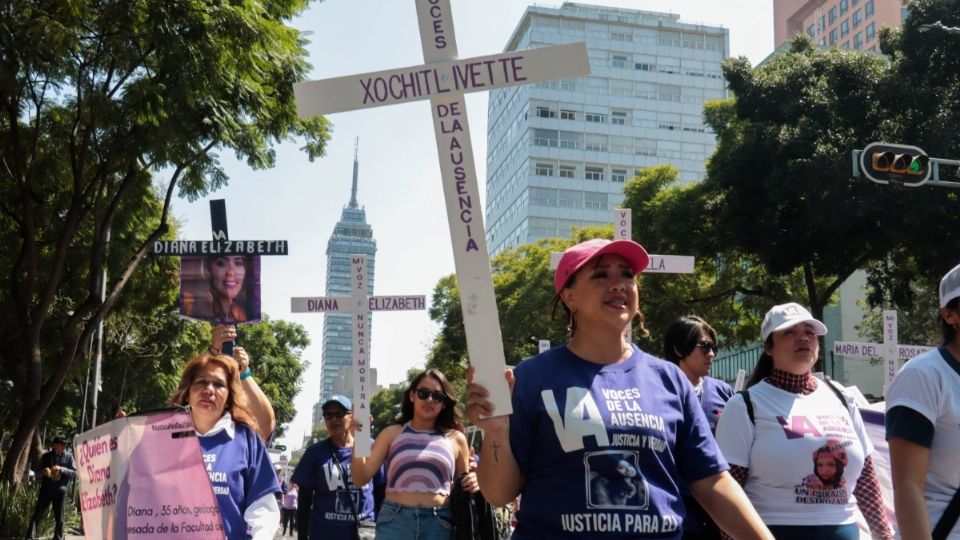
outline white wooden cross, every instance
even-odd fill
[[[365,457],[370,456],[370,399],[373,389],[369,387],[368,369],[369,365],[369,331],[370,311],[426,310],[425,296],[368,296],[367,287],[366,255],[350,255],[351,265],[351,297],[299,297],[291,298],[291,312],[296,313],[350,312],[353,317],[352,325],[353,383],[353,391],[354,417],[358,419],[361,426],[355,437],[354,445],[356,456]]]
[[[866,359],[878,357],[884,359],[884,396],[886,396],[890,385],[899,368],[899,361],[904,361],[932,349],[933,347],[914,345],[898,345],[898,329],[897,312],[893,310],[883,310],[883,343],[871,343],[838,341],[834,342],[834,354],[845,357]]]
[[[693,273],[695,264],[694,256],[664,255],[649,254],[650,263],[643,273]],[[632,228],[632,210],[628,208],[616,208],[614,212],[615,240],[630,240]],[[551,253],[551,268],[555,270],[558,266],[563,253]]]
[[[483,223],[476,172],[466,112],[465,93],[586,75],[590,73],[586,44],[580,43],[504,53],[458,61],[450,0],[416,0],[421,40],[426,64],[398,69],[295,84],[294,89],[299,115],[304,117],[428,99],[431,105],[447,211],[470,361],[476,372],[476,380],[490,391],[490,400],[499,416],[512,413],[509,389],[502,373],[506,367]]]

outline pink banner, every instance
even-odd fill
[[[224,534],[215,496],[206,470],[203,464],[201,451],[189,413],[180,410],[159,412],[117,419],[75,437],[74,451],[77,458],[80,501],[85,537],[89,539],[171,539],[224,540]]]

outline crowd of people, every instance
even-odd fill
[[[478,494],[495,508],[518,504],[513,539],[555,538],[794,539],[850,540],[866,537],[882,540],[895,538],[877,473],[875,451],[858,408],[839,387],[812,374],[827,327],[799,303],[773,305],[762,321],[759,338],[764,348],[744,391],[709,376],[720,338],[706,320],[692,315],[679,318],[665,330],[662,359],[642,350],[625,335],[646,334],[636,277],[650,262],[645,249],[634,241],[594,239],[567,248],[555,272],[552,314],[568,328],[569,342],[533,357],[503,374],[512,396],[512,414],[498,416],[487,388],[475,382],[470,369],[462,414],[454,387],[442,372],[431,368],[416,375],[403,395],[396,420],[375,437],[369,457],[354,454],[355,433],[369,418],[357,418],[348,396],[332,395],[321,406],[328,437],[308,447],[288,482],[273,471],[265,445],[276,425],[271,405],[251,375],[250,359],[240,346],[225,354],[223,345],[236,337],[235,327],[215,326],[211,348],[188,361],[171,403],[188,407],[206,462],[214,464],[217,502],[227,539],[260,539],[296,534],[299,540],[460,539],[454,493]],[[960,495],[960,264],[944,275],[939,288],[941,346],[908,361],[888,390],[886,422],[897,525],[902,539],[960,539]],[[57,525],[55,538],[62,538],[64,491],[76,468],[62,438],[55,438],[52,451],[44,454],[40,495],[27,537],[52,504]],[[478,457],[473,455],[464,431],[464,417],[483,430]]]

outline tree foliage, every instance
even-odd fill
[[[275,143],[301,136],[310,159],[322,155],[329,132],[324,118],[298,119],[291,87],[307,73],[303,37],[285,23],[306,8],[307,0],[271,0],[253,3],[211,3],[198,0],[45,2],[25,0],[0,4],[0,156],[0,236],[6,249],[1,253],[0,362],[13,381],[20,414],[1,477],[15,482],[35,429],[78,364],[79,353],[101,320],[113,309],[141,266],[153,241],[170,232],[169,207],[173,194],[194,198],[225,185],[227,178],[215,151],[230,150],[256,169],[273,165]],[[98,281],[104,268],[110,277],[106,299],[101,301]]]

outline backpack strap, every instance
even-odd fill
[[[755,425],[755,418],[753,405],[750,396],[748,389],[744,389],[739,392],[742,396],[747,412],[751,424]]]
[[[850,413],[850,405],[844,393],[833,384],[831,380],[824,379],[823,381],[836,396],[840,400],[846,410],[847,409]]]
[[[938,521],[932,533],[932,540],[945,540],[951,532],[960,517],[960,489],[958,489]]]

